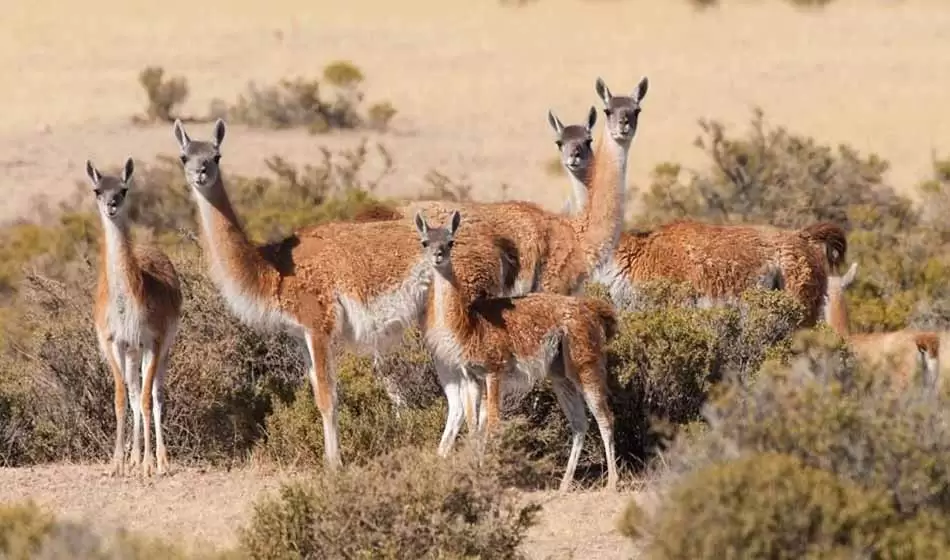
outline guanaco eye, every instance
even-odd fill
[[[221,158],[221,155],[219,154],[215,154],[212,158],[215,164],[218,164]]]
[[[182,164],[183,164],[187,163],[188,159],[188,156],[183,154],[181,155],[180,156],[180,160]]]
[[[102,192],[101,189],[97,188],[96,187],[93,191],[95,195],[97,198],[101,196]]]
[[[447,242],[447,246],[448,248],[452,248],[454,245],[454,240],[450,240]]]
[[[611,116],[613,111],[609,108],[605,108],[604,111],[605,115],[608,117],[610,117]]]
[[[560,140],[556,140],[555,143],[556,145],[559,149],[562,148],[563,144],[564,143]]]
[[[429,242],[425,240],[422,241],[422,245],[424,248],[428,248],[429,246]]]

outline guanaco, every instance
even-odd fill
[[[117,425],[112,467],[112,474],[121,475],[125,472],[124,443],[125,411],[127,392],[131,394],[129,401],[133,416],[133,434],[130,464],[135,467],[140,462],[140,432],[144,436],[144,453],[141,457],[142,471],[145,476],[151,475],[157,458],[157,475],[166,473],[169,465],[163,434],[162,419],[165,377],[169,353],[175,341],[181,314],[182,296],[179,277],[170,259],[157,247],[147,244],[133,244],[129,222],[127,196],[132,184],[133,160],[129,157],[119,177],[101,174],[90,160],[86,162],[87,176],[92,185],[103,230],[94,316],[98,342],[114,378],[115,392],[114,404]],[[154,418],[155,454],[153,458],[150,436],[150,418]]]

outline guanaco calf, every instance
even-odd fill
[[[124,443],[126,384],[131,397],[129,401],[133,416],[133,438],[130,465],[138,466],[140,454],[140,431],[144,436],[143,474],[148,477],[155,467],[150,438],[150,418],[154,418],[155,448],[158,474],[164,474],[169,467],[162,426],[165,375],[169,353],[175,341],[182,307],[182,296],[179,277],[169,258],[155,246],[133,243],[129,225],[127,197],[134,168],[133,160],[128,158],[120,177],[101,174],[90,160],[86,164],[87,176],[93,187],[103,231],[94,317],[99,345],[113,374],[115,389],[114,405],[117,424],[112,467],[113,475],[124,474]]]
[[[854,262],[843,276],[829,276],[825,308],[825,320],[838,334],[848,342],[857,356],[869,363],[883,363],[889,359],[896,358],[894,373],[900,387],[906,387],[915,376],[915,372],[919,368],[922,374],[922,381],[925,387],[934,388],[938,384],[940,367],[939,360],[939,333],[909,329],[889,332],[865,333],[850,333],[849,310],[844,294],[856,278],[858,262]]]
[[[559,403],[570,423],[573,434],[569,459],[560,487],[563,492],[570,487],[588,427],[584,401],[596,419],[604,445],[608,471],[608,488],[615,489],[617,481],[613,435],[613,415],[607,402],[606,363],[605,346],[616,330],[616,318],[611,306],[596,299],[541,293],[512,298],[473,299],[459,283],[452,262],[452,252],[462,216],[457,210],[451,214],[449,227],[431,228],[420,211],[415,215],[415,223],[422,245],[431,256],[434,275],[427,307],[424,331],[425,341],[431,352],[440,360],[461,369],[474,389],[465,393],[472,407],[478,406],[487,374],[494,376],[499,385],[528,388],[545,376],[550,378]],[[449,420],[453,427],[453,440],[461,426],[462,418],[458,415]]]

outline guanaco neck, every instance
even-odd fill
[[[475,321],[470,309],[471,303],[460,288],[452,266],[438,269],[433,272],[433,282],[430,294],[430,308],[432,315],[429,322],[430,326],[441,326],[450,330],[463,340],[468,339],[475,331]]]
[[[575,171],[565,168],[568,173],[571,183],[572,195],[568,200],[565,206],[566,213],[569,215],[576,215],[584,209],[588,208],[588,186],[586,180],[591,172],[590,166]]]
[[[249,240],[231,204],[219,172],[216,182],[205,193],[197,196],[206,249],[210,257],[212,276],[219,282],[226,282],[248,296],[265,297],[274,295],[273,289],[279,284],[279,272],[262,258],[258,250]]]
[[[832,291],[827,300],[825,313],[826,317],[826,321],[837,334],[843,338],[848,338],[850,334],[849,323],[849,316],[846,302],[844,298],[844,294],[840,291]]]
[[[628,146],[623,146],[609,137],[606,127],[602,127],[599,139],[585,188],[588,192],[587,204],[572,218],[572,225],[582,244],[589,266],[593,269],[605,264],[610,258],[616,247],[622,228],[624,213],[624,203]]]
[[[102,273],[107,281],[112,298],[122,295],[135,295],[141,293],[143,281],[139,267],[134,253],[129,224],[121,220],[112,220],[101,214],[104,237],[101,260]]]

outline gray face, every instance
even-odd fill
[[[86,165],[87,176],[93,187],[98,209],[101,215],[111,220],[117,221],[123,219],[127,213],[126,196],[129,188],[134,167],[133,159],[129,158],[126,163],[120,177],[101,174],[91,161],[87,160]]]
[[[214,136],[212,142],[191,140],[180,121],[176,120],[174,127],[174,133],[180,149],[180,157],[186,179],[190,186],[202,193],[217,182],[220,176],[219,163],[221,158],[220,149],[226,131],[224,121],[218,118],[214,126]]]
[[[454,211],[450,218],[448,227],[430,227],[420,210],[415,217],[415,223],[423,249],[424,255],[437,270],[446,271],[450,268],[450,262],[451,252],[454,245],[454,238],[460,224],[461,217],[459,211]]]
[[[630,96],[616,96],[612,94],[602,79],[598,78],[595,89],[604,104],[604,110],[607,130],[612,138],[617,142],[625,146],[631,143],[637,131],[638,119],[641,110],[640,106],[648,90],[648,79],[644,77]]]
[[[592,137],[592,130],[597,118],[596,110],[591,106],[586,125],[570,125],[564,126],[561,122],[553,113],[549,111],[549,121],[556,134],[555,144],[559,151],[562,164],[570,172],[576,176],[583,177],[589,168],[593,160]]]

